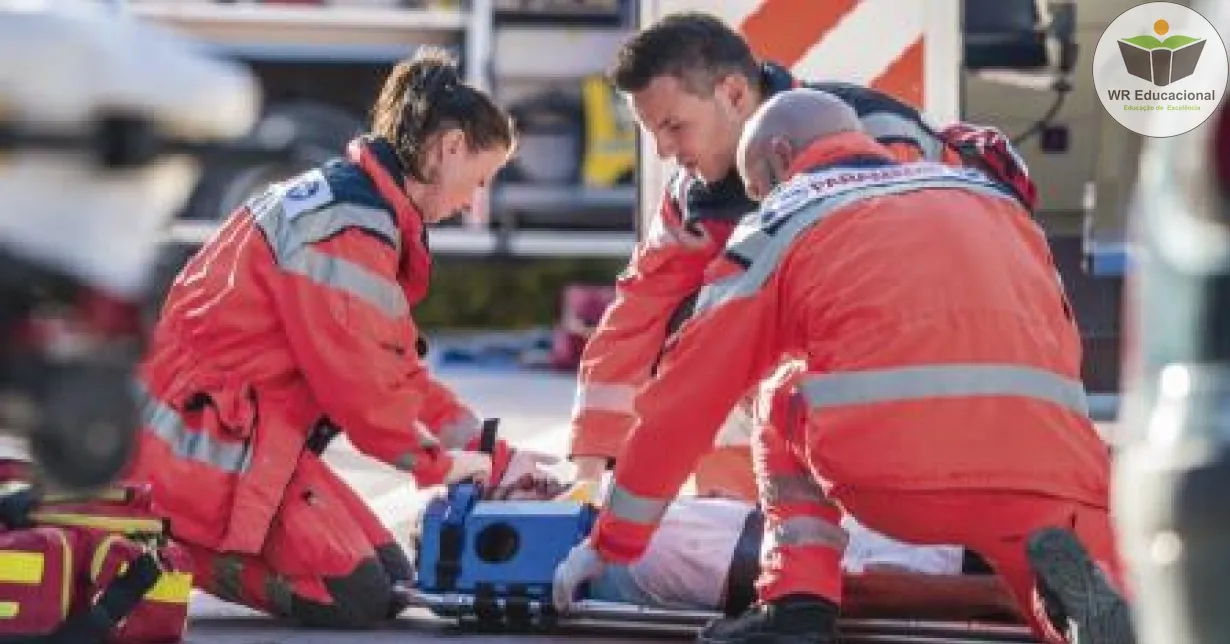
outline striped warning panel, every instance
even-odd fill
[[[921,109],[925,104],[923,65],[924,41],[924,3],[898,0],[764,0],[737,23],[758,56],[792,68],[803,78],[833,78],[870,86],[895,96]]]
[[[941,122],[957,119],[959,83],[959,0],[720,0],[649,0],[644,3],[652,14],[642,24],[676,11],[697,10],[713,13],[741,29],[758,57],[787,66],[803,80],[838,80],[870,86],[922,109]]]

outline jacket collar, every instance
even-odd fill
[[[391,144],[381,137],[367,136],[354,139],[348,144],[347,157],[354,163],[373,181],[379,195],[394,211],[399,227],[407,237],[412,239],[419,237],[424,228],[421,214],[410,200],[403,187],[405,173]]]
[[[883,146],[867,135],[861,132],[847,132],[823,137],[803,149],[795,156],[787,172],[789,178],[805,172],[813,172],[824,168],[845,165],[887,165],[897,163],[891,153]]]
[[[786,90],[801,87],[801,82],[784,67],[772,62],[763,62],[761,66],[761,88],[765,98]]]
[[[355,164],[372,180],[381,199],[393,209],[398,227],[402,234],[403,248],[401,262],[402,283],[412,307],[425,296],[431,268],[431,262],[428,246],[427,229],[420,213],[408,197],[403,186],[405,172],[391,144],[381,137],[363,136],[351,141],[347,149],[347,158]]]

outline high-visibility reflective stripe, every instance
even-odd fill
[[[24,481],[7,481],[0,484],[0,497],[5,497],[32,489],[34,484]]]
[[[30,514],[31,519],[40,524],[66,527],[91,528],[130,535],[158,535],[165,532],[164,520],[153,518],[127,517],[113,517],[98,515],[36,511]]]
[[[818,503],[828,505],[829,503],[823,489],[812,476],[803,474],[793,475],[770,475],[765,480],[764,501],[770,504],[799,503]]]
[[[188,604],[193,584],[193,576],[190,572],[178,571],[164,571],[159,577],[152,588],[145,594],[145,599],[154,602],[172,604]]]
[[[438,435],[440,443],[447,449],[463,449],[473,440],[479,438],[481,431],[481,423],[478,418],[467,412],[458,418],[442,425]]]
[[[311,244],[328,239],[348,229],[357,228],[379,237],[400,253],[400,232],[389,213],[380,209],[345,203],[336,203],[288,219],[279,199],[266,199],[253,202],[251,208],[256,224],[265,236],[279,265],[285,270],[301,275],[321,285],[346,292],[374,306],[390,317],[400,317],[409,313],[409,305],[401,288],[395,280],[378,274],[347,260],[330,256],[311,248]]]
[[[789,518],[771,527],[766,534],[766,551],[783,546],[814,546],[831,548],[841,550],[845,548],[848,542],[848,535],[843,528],[818,517],[806,516]]]
[[[206,464],[228,473],[242,473],[248,470],[252,460],[251,446],[246,442],[225,442],[202,430],[189,429],[177,410],[150,395],[140,383],[135,394],[140,408],[141,419],[146,431],[166,443],[177,457]]]
[[[612,485],[604,507],[612,516],[624,521],[645,525],[655,525],[659,523],[669,504],[669,499],[642,497],[629,492],[618,485]]]
[[[268,200],[254,206],[253,215],[274,251],[280,257],[292,254],[302,246],[326,240],[350,228],[361,229],[378,237],[400,252],[401,248],[401,234],[392,216],[387,210],[341,202],[331,204],[323,208],[288,218],[280,200]]]
[[[635,402],[637,391],[635,386],[623,384],[588,383],[578,387],[576,395],[574,413],[586,411],[603,411],[626,414],[635,414]]]
[[[891,112],[876,112],[859,117],[865,133],[879,140],[905,139],[918,145],[926,159],[936,161],[940,160],[944,146],[934,133],[929,132],[916,121]]]
[[[734,233],[726,251],[748,267],[745,271],[706,286],[700,292],[695,309],[697,313],[715,308],[735,299],[755,295],[775,271],[797,236],[841,209],[867,199],[928,189],[961,189],[1017,203],[1016,198],[979,171],[965,168],[952,168],[933,163],[892,164],[877,169],[835,168],[801,176],[778,188],[766,201],[759,216],[747,218]]]
[[[45,554],[38,552],[11,550],[0,550],[0,583],[10,584],[33,585],[42,583],[45,570]]]
[[[400,285],[348,260],[332,256],[306,246],[279,263],[283,269],[300,275],[318,284],[345,292],[375,307],[388,317],[397,318],[409,314],[409,306]]]
[[[1083,415],[1088,414],[1086,393],[1080,382],[1042,369],[1011,365],[965,364],[944,364],[828,374],[814,374],[805,377],[798,387],[812,409],[919,399],[982,396],[1012,396],[1030,398],[1056,404]]]

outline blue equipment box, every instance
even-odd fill
[[[575,502],[511,501],[481,501],[481,487],[470,484],[459,484],[449,488],[447,499],[435,499],[429,504],[423,520],[417,560],[419,590],[431,593],[455,593],[494,596],[514,596],[528,599],[549,597],[554,570],[570,551],[588,535],[598,515],[593,506]]]

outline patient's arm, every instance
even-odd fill
[[[1002,619],[1016,621],[1021,619],[1012,596],[996,575],[935,575],[905,572],[870,571],[862,574],[846,574],[844,581],[843,613],[851,617],[874,618],[899,618],[961,620],[984,619]]]

